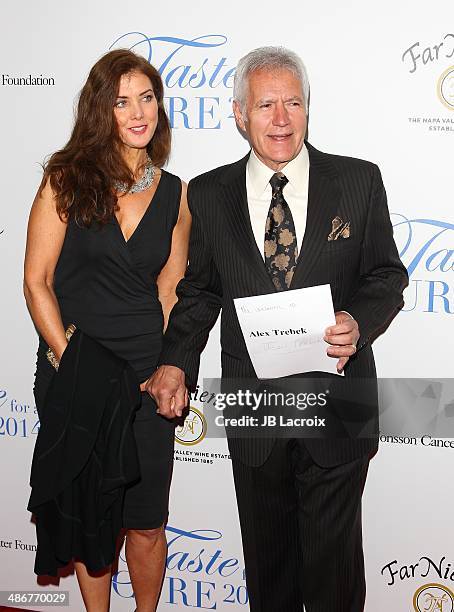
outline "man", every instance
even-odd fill
[[[297,55],[283,48],[266,47],[254,50],[241,59],[236,70],[233,107],[237,125],[249,140],[252,150],[244,159],[199,176],[189,183],[188,198],[193,220],[188,269],[177,290],[179,301],[171,315],[158,370],[147,388],[157,401],[161,414],[170,417],[180,415],[186,403],[186,387],[196,386],[200,355],[221,309],[222,372],[226,378],[256,378],[236,314],[232,299],[330,283],[336,312],[336,324],[326,331],[327,351],[347,377],[375,377],[375,369],[370,339],[394,317],[402,305],[402,291],[408,281],[394,243],[384,189],[378,168],[369,162],[321,153],[305,142],[309,88],[305,68]],[[354,439],[234,439],[229,440],[239,510],[251,611],[256,612],[297,612],[305,605],[307,612],[360,612],[364,608],[365,588],[361,533],[361,497],[370,456],[377,450],[376,438]]]

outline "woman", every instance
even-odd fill
[[[42,411],[44,397],[68,342],[65,331],[70,323],[128,362],[136,373],[142,389],[155,368],[161,345],[162,333],[176,299],[175,287],[186,269],[190,220],[186,199],[186,186],[175,176],[161,169],[170,152],[170,125],[163,106],[163,86],[159,73],[144,59],[127,50],[116,50],[106,54],[94,65],[81,92],[73,130],[69,143],[49,159],[30,215],[25,262],[25,296],[33,320],[40,334],[35,388],[36,406]],[[134,425],[141,479],[125,491],[123,520],[126,531],[126,557],[139,612],[155,611],[163,577],[166,551],[165,526],[173,455],[173,424],[156,413],[156,406],[148,394],[142,391],[142,404],[136,415]],[[89,612],[103,612],[109,609],[110,567],[93,574],[81,559],[75,561],[76,572],[86,608]]]

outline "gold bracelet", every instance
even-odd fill
[[[59,366],[59,362],[55,356],[53,352],[49,347],[47,351],[46,352],[46,356],[48,360],[54,368],[58,371]],[[74,324],[70,324],[66,330],[65,333],[66,339],[69,341],[72,336],[76,330],[76,328]]]

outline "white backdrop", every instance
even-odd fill
[[[254,47],[280,43],[300,53],[307,66],[311,83],[309,139],[318,149],[372,160],[381,166],[398,244],[412,279],[406,294],[406,310],[374,346],[380,376],[445,377],[451,376],[454,300],[454,235],[452,175],[454,132],[454,4],[437,0],[430,3],[383,0],[379,5],[358,0],[287,3],[233,1],[229,3],[181,2],[165,3],[80,0],[72,4],[48,0],[33,3],[20,0],[2,7],[2,35],[0,42],[2,133],[1,157],[3,200],[0,215],[0,242],[2,269],[2,363],[0,373],[0,448],[2,467],[0,518],[0,589],[36,590],[33,568],[34,530],[27,511],[29,465],[37,427],[32,391],[36,336],[22,297],[22,266],[27,214],[40,179],[40,161],[65,143],[71,127],[73,102],[92,64],[111,47],[133,47],[160,68],[166,85],[167,102],[174,128],[173,151],[168,169],[186,180],[203,171],[239,158],[248,150],[231,118],[232,71],[239,57]],[[454,450],[424,445],[419,438],[414,444],[384,442],[370,469],[364,500],[364,534],[368,587],[366,612],[413,610],[413,595],[419,588],[436,582],[454,591],[454,558],[452,524]],[[169,549],[168,569],[159,610],[202,609],[247,610],[242,554],[230,462],[224,441],[205,439],[192,445],[177,443],[168,535]],[[122,559],[113,586],[112,609],[117,611],[133,609],[127,566]],[[215,330],[203,357],[203,376],[219,375],[218,334]],[[428,610],[453,611],[454,603],[449,594],[437,604],[435,587],[426,588]],[[62,579],[58,588],[71,591],[71,611],[83,609],[73,576]],[[180,435],[183,442],[197,440],[200,416],[191,412],[191,422]],[[46,79],[54,84],[34,85],[30,77]],[[203,402],[194,399],[191,405],[203,412]],[[444,73],[442,94],[436,89]]]

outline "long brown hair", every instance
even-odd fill
[[[121,76],[133,72],[141,72],[149,78],[158,104],[158,121],[154,135],[147,147],[147,151],[155,166],[161,167],[167,160],[170,152],[171,131],[170,123],[163,105],[163,84],[158,71],[144,58],[128,50],[119,49],[107,53],[93,66],[79,96],[74,125],[70,139],[64,148],[54,153],[45,165],[41,191],[48,180],[54,193],[57,212],[63,220],[74,219],[78,224],[89,226],[93,221],[103,223],[107,222],[117,208],[117,199],[113,187],[114,181],[123,181],[131,188],[134,181],[133,174],[126,164],[121,153],[122,147],[114,114],[114,106],[118,95]]]

